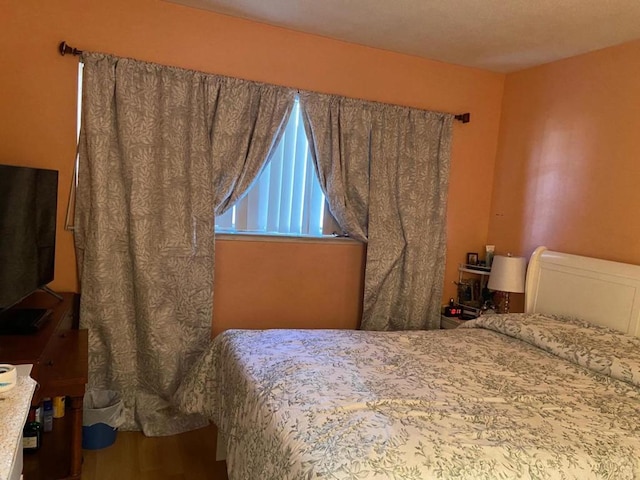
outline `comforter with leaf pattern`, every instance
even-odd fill
[[[176,399],[184,411],[209,415],[226,439],[229,480],[305,480],[544,479],[640,479],[640,339],[578,321],[538,315],[513,314],[482,317],[454,330],[397,332],[306,330],[228,331],[217,337],[177,392]]]

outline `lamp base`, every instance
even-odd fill
[[[503,314],[507,314],[509,313],[510,303],[510,293],[508,292],[503,292],[504,297],[503,306]]]

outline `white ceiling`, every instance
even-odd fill
[[[355,43],[451,63],[501,72],[510,72],[622,43],[640,38],[640,0],[267,0],[168,0],[180,4]]]

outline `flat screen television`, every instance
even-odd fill
[[[54,170],[17,166],[0,165],[0,330],[7,325],[10,308],[35,291],[53,280],[54,274],[58,173]]]

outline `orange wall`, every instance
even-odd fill
[[[509,75],[506,80],[488,240],[504,252],[528,255],[539,245],[567,252],[625,262],[640,264],[640,131],[640,40]]]
[[[224,240],[216,242],[216,271],[214,313],[214,333],[230,328],[253,328],[258,321],[261,328],[296,328],[300,326],[330,328],[354,328],[358,323],[361,313],[360,297],[362,288],[362,265],[364,257],[364,248],[357,242],[334,244],[309,240],[293,242],[284,241],[256,242],[241,240]]]
[[[76,60],[70,57],[60,57],[55,48],[62,39],[74,47],[288,86],[443,111],[472,113],[472,123],[455,125],[448,222],[449,244],[445,297],[453,295],[457,264],[463,260],[465,252],[482,250],[489,229],[489,213],[504,75],[440,63],[299,33],[155,0],[113,0],[108,2],[16,0],[5,0],[0,11],[0,99],[3,113],[0,117],[0,163],[22,164],[60,169],[59,222],[54,290],[77,290],[72,235],[62,229],[75,148],[76,82]],[[332,245],[219,241],[216,257],[215,324],[226,326],[356,326],[359,318],[363,247],[346,244]],[[318,262],[322,263],[322,271],[315,270]]]

